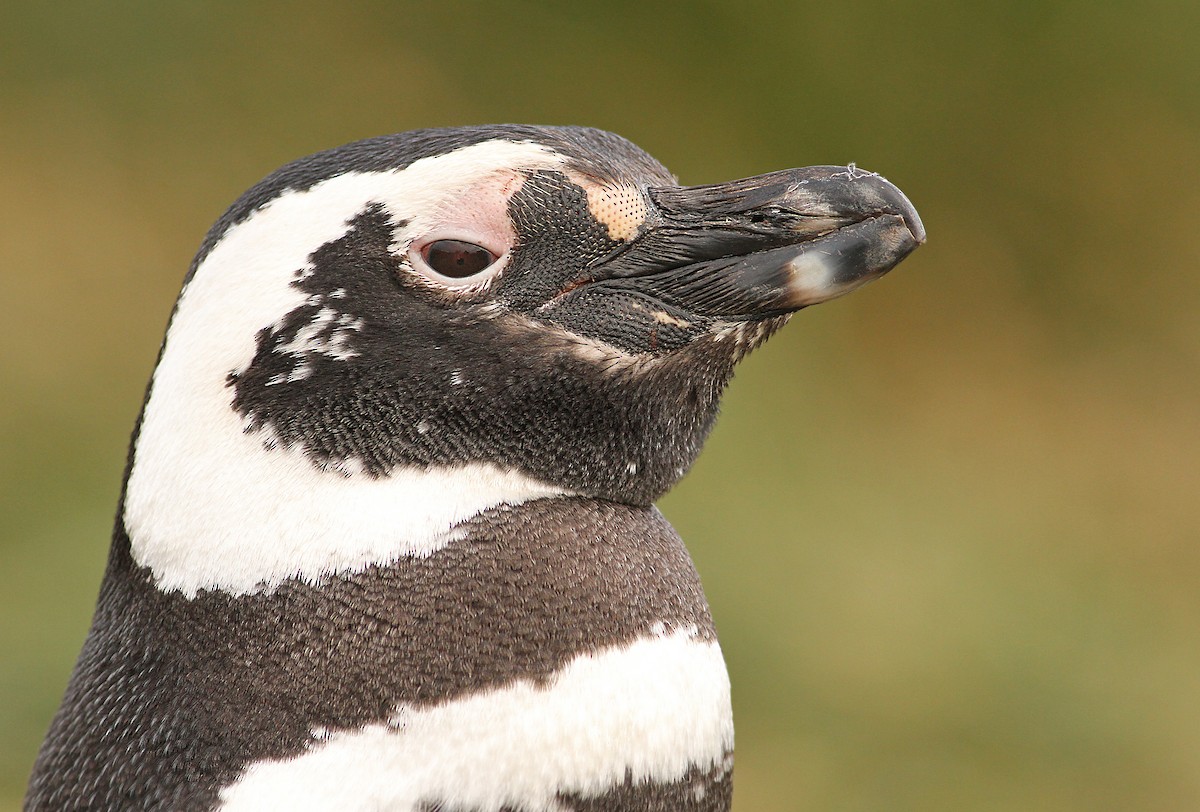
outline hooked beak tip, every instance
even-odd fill
[[[921,218],[913,205],[899,188],[888,182],[889,186],[894,189],[897,202],[896,212],[903,220],[915,243],[914,248],[926,243],[926,232]]]

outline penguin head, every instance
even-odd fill
[[[291,459],[272,487],[299,503],[308,498],[300,474],[365,483],[479,465],[566,493],[646,505],[680,478],[699,453],[735,364],[800,308],[840,295],[886,272],[925,239],[919,217],[901,192],[878,175],[847,167],[810,167],[708,186],[680,187],[662,165],[627,140],[598,130],[569,127],[493,126],[419,131],[358,142],[286,165],[244,194],[209,232],[184,284],[157,369],[132,457],[126,524],[155,513],[160,535],[167,493],[218,477],[238,461],[220,447],[251,442],[259,455]]]

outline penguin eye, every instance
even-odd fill
[[[430,243],[420,250],[421,255],[430,269],[443,276],[454,279],[463,279],[476,275],[490,266],[497,260],[497,256],[484,247],[472,243],[451,239],[441,239]]]

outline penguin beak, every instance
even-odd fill
[[[925,240],[925,230],[914,207],[898,188],[878,175],[850,167],[821,166],[781,171],[728,183],[702,186],[650,188],[648,194],[657,214],[630,245],[591,272],[589,281],[632,288],[692,313],[724,321],[753,321],[784,314],[843,295],[889,271]]]

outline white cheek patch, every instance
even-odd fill
[[[697,639],[693,630],[661,631],[630,644],[579,656],[542,685],[525,681],[426,708],[398,707],[388,722],[346,732],[316,731],[309,751],[295,758],[255,763],[221,793],[222,811],[269,810],[381,810],[415,812],[438,802],[449,808],[493,812],[505,807],[531,812],[560,812],[559,793],[594,797],[623,782],[628,771],[634,781],[674,782],[682,778],[691,767],[709,768],[723,764],[734,743],[728,678],[718,644]]]
[[[340,314],[328,307],[323,307],[317,313],[311,323],[300,329],[290,341],[278,345],[274,348],[275,352],[296,355],[313,353],[325,355],[336,360],[344,360],[357,355],[345,346],[350,333],[360,331],[364,325],[362,319],[353,317],[348,314]]]
[[[275,375],[266,382],[268,386],[305,379],[311,375],[312,367],[309,363],[313,355],[321,355],[334,360],[347,360],[359,354],[350,345],[351,336],[363,328],[363,320],[344,313],[339,314],[329,307],[323,307],[317,311],[312,321],[300,329],[290,340],[277,344],[272,351],[277,354],[290,356],[293,360],[293,369],[286,375]]]
[[[228,231],[209,252],[181,294],[154,377],[135,451],[123,514],[137,564],[150,567],[159,586],[193,596],[201,589],[218,589],[239,594],[270,587],[287,578],[315,579],[438,549],[454,524],[490,507],[561,493],[559,489],[486,464],[423,471],[399,470],[381,479],[316,469],[299,448],[265,450],[261,436],[245,435],[243,419],[233,410],[226,376],[249,366],[255,354],[257,333],[308,302],[307,294],[292,284],[315,249],[344,235],[349,221],[374,202],[410,223],[435,218],[448,201],[492,178],[504,178],[520,170],[559,167],[564,159],[544,146],[493,140],[419,161],[402,170],[344,174],[299,192],[286,192]],[[349,356],[347,337],[361,325],[332,306],[277,351],[298,359],[289,376],[305,377],[307,354],[319,353],[335,359]]]

